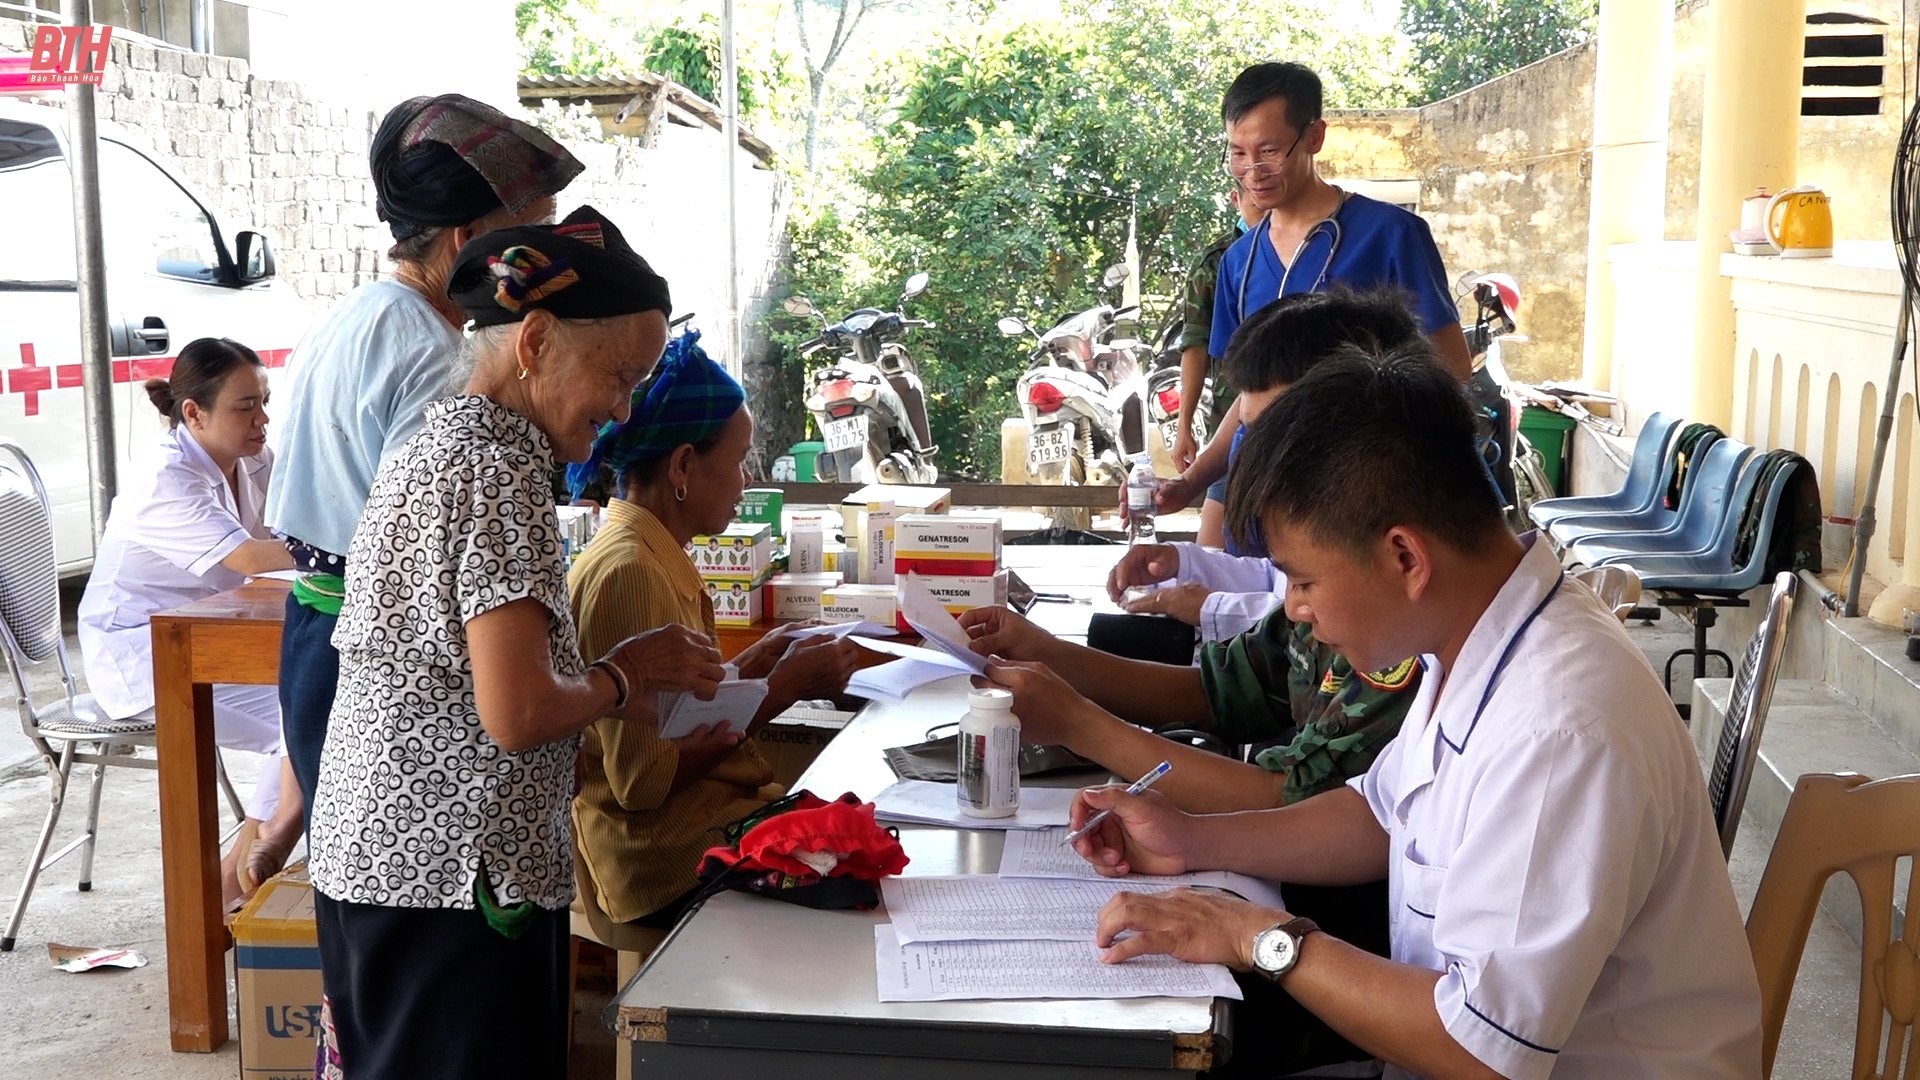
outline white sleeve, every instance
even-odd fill
[[[1269,560],[1257,557],[1231,555],[1189,542],[1175,542],[1170,545],[1178,553],[1179,565],[1176,577],[1181,583],[1192,582],[1217,591],[1240,593],[1275,592],[1277,572]]]
[[[1392,832],[1391,806],[1396,797],[1390,786],[1390,778],[1396,775],[1400,767],[1397,760],[1404,740],[1397,737],[1388,741],[1364,774],[1347,779],[1347,786],[1363,795],[1375,819],[1384,831]]]
[[[1247,632],[1280,605],[1281,597],[1274,591],[1250,592],[1213,591],[1202,601],[1200,628],[1202,639],[1210,641],[1224,641]]]
[[[171,463],[156,474],[150,496],[136,506],[129,538],[179,568],[195,575],[204,575],[252,536],[244,524],[224,506],[212,482],[183,464]]]
[[[1433,995],[1440,1020],[1456,1041],[1494,1071],[1517,1080],[1545,1080],[1609,958],[1651,890],[1666,832],[1650,780],[1639,766],[1600,737],[1561,730],[1531,735],[1500,746],[1474,749],[1496,755],[1473,779],[1473,806],[1487,808],[1471,815],[1446,867],[1433,867],[1432,908],[1432,945],[1448,962]]]

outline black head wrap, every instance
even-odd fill
[[[616,226],[589,206],[581,206],[558,225],[517,227],[497,230],[471,240],[457,254],[447,294],[464,309],[476,329],[518,321],[538,307],[564,319],[602,318],[648,311],[672,312],[668,284],[626,242]]]
[[[369,149],[378,217],[388,223],[396,240],[403,240],[435,226],[465,225],[503,206],[517,212],[536,199],[559,193],[584,167],[565,148],[539,130],[481,102],[457,94],[413,98],[393,108],[384,119]]]

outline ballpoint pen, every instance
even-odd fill
[[[1145,791],[1171,771],[1171,762],[1163,760],[1139,779],[1126,788],[1125,793],[1130,796],[1137,796]],[[1078,829],[1071,830],[1063,840],[1063,844],[1071,845],[1075,841],[1088,833],[1106,819],[1113,811],[1109,808],[1098,812]]]

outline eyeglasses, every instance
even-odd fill
[[[1231,178],[1242,179],[1250,175],[1260,177],[1264,177],[1277,171],[1290,157],[1299,144],[1305,133],[1304,128],[1286,151],[1277,155],[1262,154],[1251,162],[1236,162],[1230,156],[1223,161],[1223,169]]]

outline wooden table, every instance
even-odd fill
[[[261,579],[152,618],[158,770],[171,1040],[174,1051],[212,1052],[229,1040],[225,954],[231,942],[221,912],[219,803],[216,776],[212,692],[213,684],[276,684],[288,584]]]

